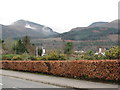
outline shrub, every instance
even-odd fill
[[[30,56],[30,55],[26,53],[22,53],[24,54],[20,55],[21,58],[25,60],[28,60]]]
[[[100,79],[105,80],[110,80],[119,81],[120,79],[119,75],[120,71],[120,64],[119,66],[120,61],[116,60],[74,60],[70,61],[1,61],[0,62],[2,62],[2,66],[0,66],[1,68],[6,69],[16,70],[29,71],[33,71],[51,74],[60,76],[71,77],[80,78],[93,79],[97,79],[95,78],[102,80]]]
[[[41,57],[41,60],[66,60],[66,55],[65,54],[61,54],[57,52],[53,51],[48,54],[48,55]]]
[[[31,60],[36,60],[38,59],[34,56],[29,56],[28,59]]]
[[[14,60],[23,60],[21,56],[19,55],[15,56],[11,59]]]
[[[90,60],[95,60],[94,53],[93,51],[89,51],[85,53],[82,57],[83,59]]]
[[[40,56],[35,58],[37,59],[35,60],[42,60],[42,57]]]
[[[11,54],[5,55],[1,55],[0,59],[5,60],[36,60],[38,59],[34,56],[30,56],[29,54],[25,53],[21,55]]]
[[[0,60],[2,60],[2,55],[0,55]]]
[[[95,55],[96,54],[92,51],[89,51],[85,53],[80,57],[86,60],[100,60],[107,59],[106,56],[105,56],[101,54]]]
[[[17,55],[14,54],[10,54],[6,55],[0,55],[2,56],[2,60],[10,60],[15,56]]]
[[[106,58],[111,59],[120,59],[120,47],[116,46],[113,47],[109,49],[111,50],[109,50],[105,53],[106,57]]]
[[[106,56],[102,55],[94,55],[95,60],[100,60],[107,59]]]
[[[42,56],[36,59],[43,60],[48,60],[48,57],[50,56]]]
[[[59,59],[57,60],[66,60],[67,58],[68,57],[64,54],[59,54]]]

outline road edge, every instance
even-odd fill
[[[29,79],[30,78],[25,78],[17,76],[8,75],[2,74],[0,74],[0,75],[5,76],[16,78],[27,80],[41,83],[51,85],[57,86],[65,88],[69,88],[76,89],[80,89],[80,88],[66,85],[57,84],[49,82],[37,80]],[[91,89],[81,88],[83,90],[89,90]]]

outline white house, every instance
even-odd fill
[[[46,53],[45,55],[46,51],[42,46],[42,56],[46,55]]]
[[[98,50],[99,51],[94,54],[96,55],[100,55],[98,54],[105,55],[105,50],[107,49],[103,48],[100,47]]]

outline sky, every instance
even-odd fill
[[[0,24],[8,25],[20,19],[31,21],[39,24],[47,26],[51,28],[55,31],[61,33],[69,31],[73,28],[80,27],[85,27],[91,24],[91,23],[101,21],[110,22],[118,18],[118,4],[119,0],[1,0],[0,5],[0,11],[3,13],[0,13]]]

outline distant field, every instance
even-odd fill
[[[50,38],[46,39],[32,39],[31,42],[40,47],[43,47],[48,50],[62,50],[64,48],[64,44],[63,40],[60,39],[62,38]]]
[[[52,40],[62,41],[62,39],[60,38],[49,38],[45,39],[33,39],[33,41],[37,40],[41,40],[48,41],[46,40],[54,41]]]
[[[33,43],[38,46],[41,47],[42,47],[42,46],[48,50],[63,50],[64,46],[65,43],[68,42],[73,42],[74,44],[74,50],[88,50],[86,51],[93,50],[97,50],[99,46],[100,47],[108,48],[118,45],[118,41],[116,40],[111,41],[103,40],[88,40],[82,41],[68,40],[63,40],[60,38],[49,38],[47,39],[32,39],[32,43]],[[112,37],[115,38],[117,38],[117,36]]]

